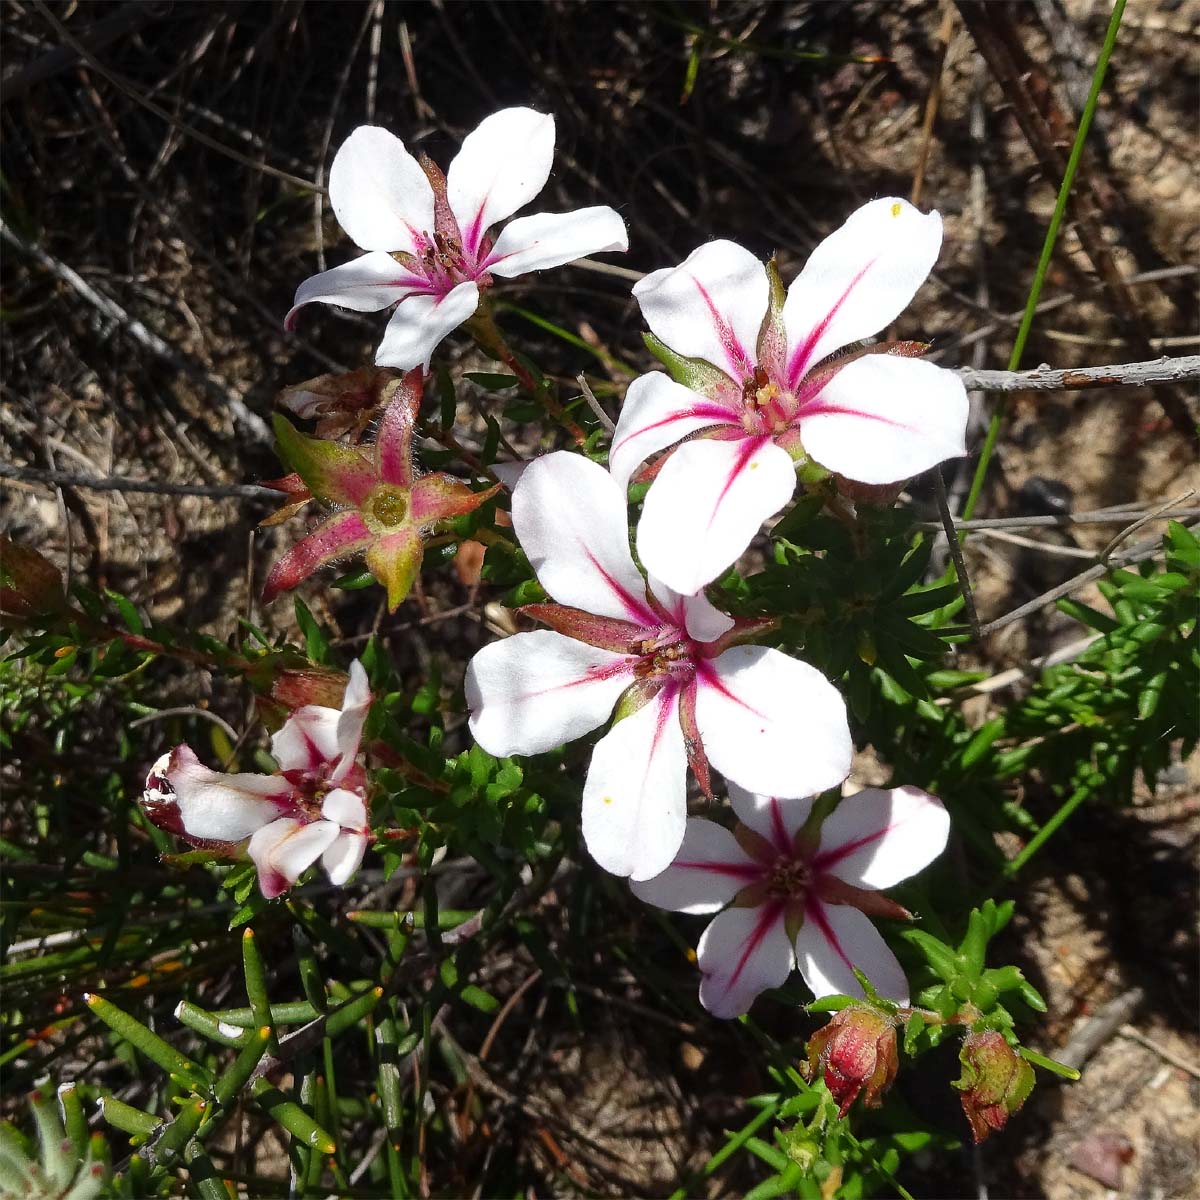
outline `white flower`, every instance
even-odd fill
[[[609,466],[622,489],[645,458],[680,442],[657,476],[646,498],[636,546],[646,569],[680,591],[693,592],[715,578],[741,554],[764,521],[784,506],[795,488],[795,463],[806,457],[849,479],[868,484],[899,482],[965,452],[966,393],[957,375],[911,356],[914,343],[829,361],[830,354],[881,331],[902,311],[932,267],[941,245],[942,225],[938,213],[924,215],[903,200],[888,198],[865,204],[817,248],[774,309],[768,272],[747,250],[727,240],[703,244],[681,265],[645,276],[633,289],[652,333],[669,351],[687,360],[688,387],[658,372],[639,377],[629,388],[612,443]]]
[[[543,753],[600,727],[617,705],[620,718],[595,747],[584,788],[582,823],[587,849],[605,870],[642,880],[656,875],[671,862],[684,834],[687,765],[708,791],[708,764],[742,785],[784,796],[807,795],[841,783],[848,772],[852,747],[842,697],[816,670],[772,648],[735,644],[762,624],[733,621],[701,595],[683,596],[637,570],[630,555],[625,500],[605,469],[578,454],[557,451],[528,465],[513,491],[513,527],[542,585],[559,604],[528,606],[525,611],[552,629],[518,634],[481,649],[470,662],[465,683],[472,733],[483,749],[497,756]]]
[[[363,727],[372,699],[362,664],[353,662],[341,710],[310,704],[295,710],[272,739],[271,750],[280,767],[275,775],[218,772],[205,767],[188,745],[180,745],[158,760],[148,776],[142,803],[151,821],[198,846],[227,846],[249,838],[248,853],[258,869],[260,889],[268,899],[283,893],[319,858],[332,883],[343,884],[357,871],[370,838],[363,768],[356,762]]]
[[[880,995],[907,1004],[907,982],[899,963],[867,917],[910,918],[910,913],[877,892],[921,871],[946,847],[950,818],[939,800],[915,788],[866,789],[842,800],[811,841],[804,829],[813,801],[782,800],[729,787],[732,806],[741,823],[733,832],[707,819],[689,819],[683,843],[673,863],[657,877],[631,886],[637,897],[664,909],[695,914],[717,913],[700,938],[696,954],[702,975],[700,1002],[717,1017],[735,1017],[747,1011],[760,992],[783,984],[795,965],[816,997],[838,994],[864,996],[852,968],[861,971]]]
[[[286,323],[291,328],[298,308],[315,300],[359,311],[377,311],[399,302],[376,355],[376,364],[406,369],[428,365],[436,344],[474,313],[482,291],[498,276],[507,278],[561,265],[594,253],[628,249],[624,222],[612,208],[600,206],[559,214],[534,214],[511,221],[494,240],[488,230],[531,201],[543,189],[551,169],[555,137],[554,117],[524,108],[507,108],[488,117],[466,138],[444,177],[426,158],[419,163],[393,134],[379,127],[362,126],[353,131],[337,152],[329,175],[330,202],[345,232],[366,253],[351,262],[313,276],[300,285]]]

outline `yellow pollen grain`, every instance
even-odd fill
[[[891,214],[893,218],[900,217],[902,210],[902,204],[898,201],[891,205]]]
[[[610,805],[614,802],[612,796],[606,796],[602,798],[605,805]]]

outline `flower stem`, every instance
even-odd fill
[[[485,301],[465,326],[481,349],[503,364],[517,378],[520,389],[543,406],[551,418],[570,434],[578,446],[582,447],[586,442],[586,433],[566,412],[561,405],[550,393],[547,381],[536,377],[520,360],[508,344],[496,323],[493,314]]]

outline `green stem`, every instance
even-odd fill
[[[1049,839],[1092,792],[1087,788],[1080,788],[1061,806],[1028,843],[1023,850],[1005,865],[1002,873],[1006,878],[1010,878],[1019,872],[1040,850]]]
[[[1015,371],[1020,363],[1066,209],[1075,176],[1098,101],[1125,8],[1125,0],[1117,0],[1095,68],[1088,97],[1080,121],[1042,249],[1041,255],[1007,367],[1008,371]],[[981,492],[986,472],[995,447],[1004,410],[1002,398],[997,403],[992,415],[968,496],[962,512],[963,519],[971,519]]]

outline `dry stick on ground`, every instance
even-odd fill
[[[1081,368],[1055,369],[1045,365],[1027,371],[976,370],[972,368],[958,368],[956,372],[968,390],[997,392],[1071,390],[1105,387],[1134,387],[1197,380],[1200,376],[1200,354],[1175,357],[1164,356],[1154,360]]]
[[[1119,524],[1139,519],[1159,510],[1159,502],[1133,502],[1116,509],[1087,512],[1043,515],[1028,517],[987,518],[956,521],[956,528],[959,532],[978,530],[1019,530],[1039,528],[1057,528],[1079,525]],[[1187,519],[1200,515],[1200,509],[1188,508],[1174,511],[1166,519]],[[941,521],[915,522],[913,528],[922,531],[937,531],[942,529]]]
[[[1128,565],[1153,557],[1161,549],[1161,538],[1156,537],[1137,543],[1123,554],[1107,562],[1101,562],[1006,614],[982,626],[980,632],[984,636],[995,632],[1043,608],[1091,582],[1104,576],[1114,566]]]
[[[0,461],[0,478],[53,485],[79,487],[91,490],[130,493],[156,494],[280,501],[282,494],[272,489],[255,485],[202,485],[140,480],[123,477],[96,477],[61,471],[19,467]]]
[[[251,411],[225,381],[187,358],[125,310],[114,300],[83,279],[77,272],[35,244],[27,243],[0,218],[0,238],[27,255],[68,285],[82,298],[106,317],[120,325],[143,347],[201,385],[214,400],[228,408],[235,421],[258,441],[267,442],[272,440],[270,431],[263,419]]]

